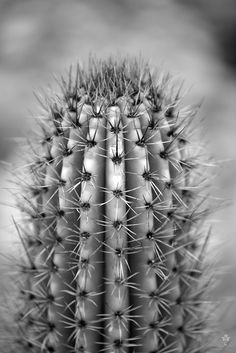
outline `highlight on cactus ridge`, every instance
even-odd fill
[[[206,219],[211,211],[207,196],[209,159],[205,155],[205,146],[193,136],[199,137],[199,121],[196,116],[199,106],[183,107],[181,88],[173,82],[171,77],[160,72],[152,72],[148,64],[136,59],[113,59],[101,60],[90,58],[87,68],[77,65],[76,69],[70,69],[67,77],[60,80],[61,93],[44,99],[34,135],[28,143],[29,151],[25,153],[25,162],[21,175],[14,173],[22,192],[17,195],[17,206],[22,214],[22,219],[14,222],[22,248],[21,257],[16,260],[17,273],[14,278],[18,293],[9,305],[8,321],[13,320],[8,326],[4,338],[4,353],[14,352],[49,353],[94,353],[98,352],[119,353],[208,353],[214,350],[211,338],[211,322],[212,306],[206,297],[211,284],[212,273],[205,257],[205,252],[210,232]]]

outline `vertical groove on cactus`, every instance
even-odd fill
[[[202,152],[191,140],[196,112],[193,108],[182,108],[180,92],[175,89],[168,75],[150,73],[149,65],[126,59],[120,62],[111,59],[107,61],[91,60],[87,71],[78,64],[74,80],[70,69],[68,80],[62,79],[62,95],[45,101],[43,115],[40,120],[41,131],[40,138],[31,142],[31,158],[26,167],[27,173],[22,180],[23,196],[18,205],[25,216],[21,225],[15,224],[25,252],[20,267],[20,295],[11,348],[6,348],[5,353],[12,351],[38,353],[86,352],[131,353],[207,353],[211,348],[209,314],[212,306],[205,300],[211,277],[207,272],[204,253],[209,234],[204,222],[209,213],[204,190],[207,182],[202,166],[208,166],[201,156]]]

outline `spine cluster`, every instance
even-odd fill
[[[69,71],[69,78],[61,82],[62,94],[43,102],[43,112],[38,120],[40,128],[36,132],[30,143],[31,152],[20,183],[23,193],[18,203],[23,215],[23,222],[15,224],[24,250],[19,266],[19,283],[20,293],[13,329],[12,345],[14,352],[47,353],[98,353],[205,353],[210,352],[208,321],[211,307],[205,298],[210,281],[207,267],[204,263],[204,254],[209,234],[204,222],[209,213],[206,194],[207,179],[205,171],[207,164],[201,144],[194,142],[195,122],[197,109],[190,107],[182,108],[180,93],[172,84],[169,75],[152,74],[148,66],[133,60],[116,61],[112,59],[107,61],[91,60],[87,71],[78,65],[75,76]]]

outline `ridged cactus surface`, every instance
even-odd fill
[[[24,194],[17,199],[23,222],[15,224],[24,250],[19,265],[19,296],[13,327],[12,342],[6,351],[40,353],[95,353],[99,352],[116,353],[211,353],[209,340],[208,321],[210,307],[205,298],[209,280],[203,258],[209,230],[203,225],[209,210],[205,204],[206,194],[204,190],[206,183],[201,143],[191,142],[196,125],[194,121],[197,109],[182,106],[179,88],[172,84],[169,76],[151,72],[148,65],[132,59],[102,61],[91,59],[87,69],[79,65],[73,74],[71,69],[68,78],[61,80],[62,94],[47,98],[43,104],[43,111],[37,120],[40,127],[30,141],[30,152],[20,183]]]

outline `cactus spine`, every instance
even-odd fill
[[[120,353],[204,353],[209,352],[208,331],[207,326],[209,307],[204,298],[209,284],[202,258],[209,233],[203,223],[209,211],[204,202],[205,198],[204,189],[205,179],[200,158],[201,148],[190,141],[196,109],[180,107],[180,94],[171,83],[169,76],[151,74],[149,66],[127,58],[119,62],[113,59],[101,61],[91,59],[88,71],[78,65],[74,79],[71,69],[68,80],[62,79],[62,95],[48,100],[43,104],[44,112],[39,120],[41,133],[31,140],[31,157],[26,166],[28,176],[21,180],[24,191],[23,198],[18,204],[26,219],[21,225],[16,224],[25,252],[20,265],[20,297],[15,324],[14,351],[37,353],[97,352]]]

